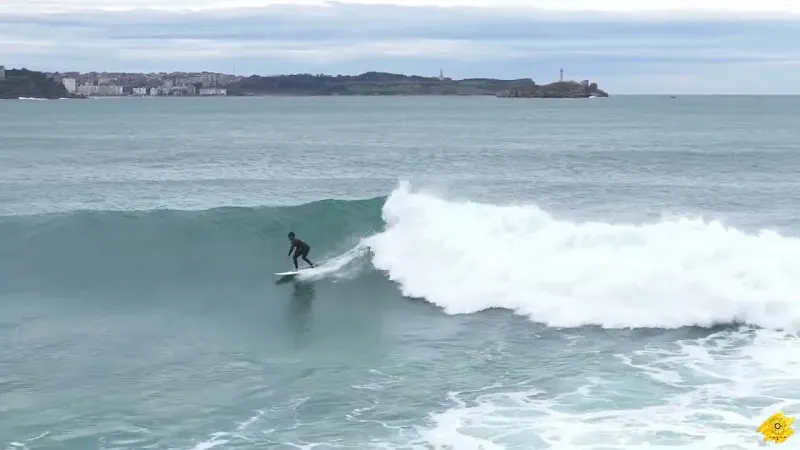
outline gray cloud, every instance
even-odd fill
[[[792,20],[747,21],[697,20],[667,21],[588,13],[553,14],[532,10],[379,6],[335,4],[327,7],[281,6],[186,13],[149,11],[76,13],[37,15],[0,15],[0,64],[55,70],[229,70],[234,64],[239,72],[253,73],[393,71],[433,74],[441,67],[455,77],[488,76],[511,78],[526,76],[548,82],[561,66],[577,78],[591,78],[613,91],[641,91],[660,92],[674,90],[663,80],[676,79],[676,87],[714,92],[722,86],[744,92],[773,88],[783,92],[795,84],[780,67],[800,63],[800,51],[794,43],[800,35],[800,23]],[[744,79],[745,75],[764,80],[763,85]]]

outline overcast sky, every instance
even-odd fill
[[[441,68],[450,77],[534,78],[539,84],[555,80],[562,66],[568,79],[591,79],[611,93],[800,93],[800,0],[372,0],[332,2],[293,0],[0,0],[0,65],[51,71],[234,71],[241,75],[288,73],[359,73],[371,70],[437,76]]]

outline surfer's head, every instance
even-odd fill
[[[288,235],[288,239],[290,240],[294,240],[295,238],[295,233],[293,232],[289,232]]]

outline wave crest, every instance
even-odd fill
[[[382,210],[387,229],[366,240],[374,253],[373,264],[400,285],[405,295],[424,298],[452,314],[472,313],[491,308],[505,308],[553,327],[574,327],[588,325],[617,328],[704,326],[742,322],[768,328],[800,328],[800,264],[800,240],[769,231],[751,235],[715,221],[682,218],[642,224],[580,223],[558,220],[535,206],[502,206],[469,202],[455,202],[421,192],[413,192],[409,184],[403,184],[389,196]]]

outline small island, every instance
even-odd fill
[[[543,85],[536,85],[513,88],[509,89],[498,95],[499,97],[514,98],[581,98],[604,97],[609,97],[609,94],[598,88],[597,84],[586,80],[581,82],[569,81],[561,81]]]
[[[84,98],[83,96],[79,96],[69,93],[62,83],[56,81],[43,73],[20,68],[19,70],[4,70],[4,76],[0,78],[0,99],[36,98],[41,99],[80,98]]]

